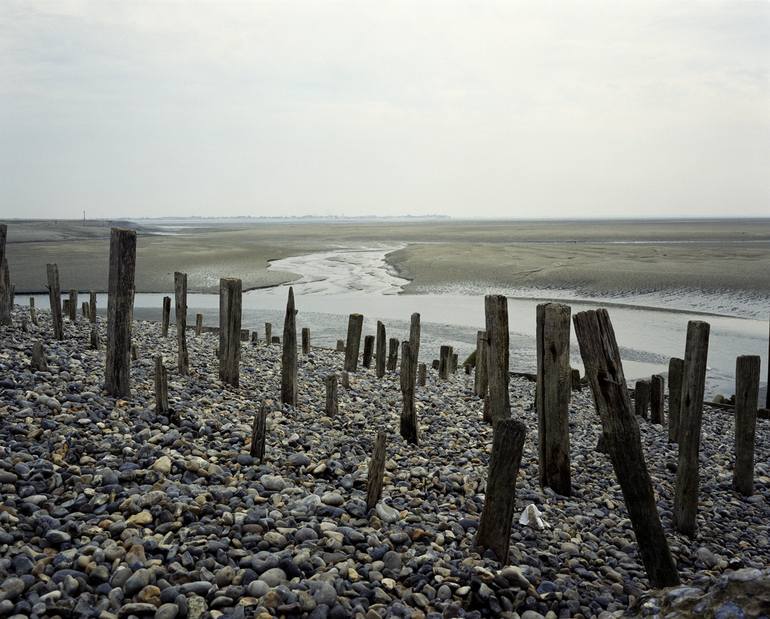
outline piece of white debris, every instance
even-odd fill
[[[522,513],[519,519],[519,524],[526,525],[538,530],[542,530],[550,527],[550,525],[541,518],[541,513],[534,504],[529,504]]]

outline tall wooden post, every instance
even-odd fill
[[[167,414],[169,410],[167,384],[167,371],[163,364],[163,359],[162,355],[155,355],[155,388],[156,410],[157,414]]]
[[[492,550],[501,564],[507,564],[509,560],[509,551],[511,526],[515,505],[515,486],[521,461],[526,431],[524,424],[512,419],[500,419],[494,427],[492,451],[490,456],[484,504],[474,545],[479,548]]]
[[[372,335],[367,335],[364,339],[364,343],[363,358],[362,363],[364,368],[370,368],[373,355],[374,344],[375,342],[375,337]]]
[[[89,296],[89,319],[91,323],[96,323],[97,319],[97,297],[95,291],[90,291]]]
[[[345,360],[344,367],[347,372],[357,372],[358,359],[363,322],[363,315],[354,313],[349,315],[348,329],[345,350]]]
[[[414,444],[418,444],[418,428],[416,414],[414,397],[415,393],[415,368],[416,364],[409,341],[403,341],[401,344],[401,361],[400,384],[402,395],[402,412],[400,420],[400,432],[403,438],[408,442]]]
[[[177,362],[178,372],[182,375],[187,375],[189,372],[189,359],[186,341],[187,319],[187,273],[175,272],[174,276],[175,288],[175,315],[177,335]]]
[[[265,328],[266,344],[270,345],[272,342],[272,325],[269,321],[264,324]]]
[[[660,520],[655,497],[643,453],[638,422],[632,409],[615,335],[607,310],[600,309],[577,313],[573,320],[587,379],[590,384],[596,409],[602,421],[604,442],[621,489],[636,537],[640,554],[652,588],[661,588],[679,584],[679,579]]]
[[[374,448],[368,467],[367,484],[367,496],[366,500],[367,510],[374,508],[380,498],[383,484],[386,454],[386,433],[380,429],[377,433],[375,441]]]
[[[3,258],[2,262],[0,262],[0,324],[7,325],[12,324],[13,292],[12,286],[10,280],[9,268],[7,259]]]
[[[684,365],[684,360],[677,358],[671,358],[669,364],[669,372],[668,376],[669,390],[669,408],[668,431],[668,440],[675,443],[679,441],[681,393]]]
[[[88,319],[90,315],[89,305],[87,301],[83,301],[81,305],[82,310],[82,314],[81,314],[84,319]]]
[[[136,231],[128,229],[113,228],[111,232],[109,266],[107,342],[105,384],[107,392],[114,397],[125,397],[130,395],[130,363],[134,292],[134,282],[136,258]]]
[[[385,327],[382,322],[378,321],[377,323],[376,342],[376,356],[375,360],[376,366],[376,377],[381,378],[385,375],[386,361],[386,332]]]
[[[389,338],[389,347],[387,365],[387,369],[390,371],[395,371],[397,367],[398,359],[399,340],[396,338]]]
[[[304,327],[301,332],[301,339],[302,351],[303,355],[308,355],[310,351],[310,328]]]
[[[338,385],[336,373],[330,373],[324,379],[326,391],[325,410],[326,415],[332,417],[337,415],[338,411]]]
[[[509,380],[509,340],[507,298],[502,295],[486,295],[485,300],[485,310],[487,341],[487,371],[490,400],[490,414],[494,423],[501,419],[507,419],[510,415]]]
[[[163,296],[162,313],[162,317],[161,334],[164,338],[168,336],[168,332],[170,320],[171,299],[167,296]]]
[[[296,406],[297,392],[297,357],[296,314],[293,290],[291,286],[289,289],[284,323],[283,336],[282,367],[281,374],[282,380],[281,387],[282,401],[284,405]]]
[[[61,304],[61,296],[58,267],[56,264],[47,264],[47,275],[50,307],[52,323],[54,334],[54,339],[63,340],[63,328]]]
[[[78,292],[74,289],[69,289],[69,303],[70,301],[69,310],[69,319],[74,322],[76,321],[77,317],[77,306]]]
[[[242,283],[240,279],[234,278],[221,278],[220,283],[219,348],[219,376],[222,381],[235,387],[239,386],[240,343],[241,327]]]
[[[648,415],[650,400],[650,381],[645,379],[636,381],[634,393],[635,414],[647,420]]]
[[[417,371],[419,359],[419,355],[421,332],[421,319],[419,313],[412,313],[410,319],[410,336],[409,334],[410,351],[413,357],[413,362],[410,367],[412,371],[411,379],[413,384],[415,384],[417,379]]]
[[[662,425],[665,423],[665,416],[664,412],[665,404],[665,381],[662,375],[656,374],[651,376],[650,385],[650,419],[652,423]]]
[[[29,297],[29,312],[31,321],[34,325],[38,325],[37,315],[35,305],[35,297]]]
[[[688,325],[680,410],[680,436],[678,461],[673,513],[673,522],[676,529],[682,533],[691,536],[695,534],[699,486],[699,454],[702,414],[710,325],[702,321],[690,321]]]
[[[770,319],[769,322],[769,326],[768,349],[767,378],[766,387],[766,399],[765,408],[770,410]]]
[[[486,331],[477,331],[476,348],[476,355],[474,381],[474,393],[479,397],[484,397],[488,389],[487,372],[487,348]]]
[[[569,405],[571,393],[570,342],[570,320],[571,310],[569,306],[556,303],[546,303],[537,305],[536,321],[537,364],[536,405],[538,420],[539,458],[539,480],[542,487],[548,486],[560,495],[571,496],[569,441]]]
[[[738,492],[745,496],[750,496],[753,492],[754,452],[760,369],[760,356],[739,356],[736,361],[735,416],[735,465],[733,479],[733,485]]]
[[[448,345],[443,345],[440,347],[439,362],[439,378],[443,380],[448,379],[451,363],[452,347]]]

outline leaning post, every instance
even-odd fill
[[[108,311],[105,383],[107,392],[114,397],[124,397],[130,395],[130,364],[136,254],[136,231],[128,229],[112,228],[111,233],[109,263],[108,296]]]

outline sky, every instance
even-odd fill
[[[443,214],[458,217],[533,218],[770,216],[770,2],[627,1],[534,2],[377,1],[148,2],[3,0],[0,4],[0,217],[87,217],[365,215]]]

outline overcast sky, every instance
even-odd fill
[[[0,217],[95,217],[186,215],[418,214],[439,213],[460,217],[743,216],[770,215],[770,6],[768,2],[617,2],[382,2],[155,2],[0,1]]]

